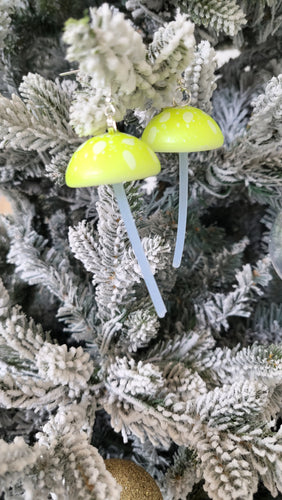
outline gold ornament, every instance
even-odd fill
[[[112,475],[120,486],[122,486],[122,490],[120,500],[163,500],[161,492],[154,480],[147,471],[146,471],[140,466],[129,460],[115,458],[111,459],[106,459],[105,464],[107,469]]]

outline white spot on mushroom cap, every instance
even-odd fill
[[[93,150],[94,154],[98,155],[99,154],[104,150],[107,144],[106,142],[101,140],[101,141],[96,142],[94,146],[93,145]]]
[[[188,124],[192,121],[193,117],[193,113],[188,111],[184,113],[183,116],[184,121]]]
[[[130,145],[135,145],[135,139],[133,138],[128,138],[124,139],[121,141],[123,144]]]
[[[85,153],[84,157],[87,158],[88,157],[88,153]]]
[[[207,120],[207,122],[211,129],[215,134],[219,131],[218,130],[215,124],[215,123],[210,120]]]
[[[149,131],[148,136],[148,141],[149,143],[153,143],[155,139],[157,133],[157,129],[154,125]]]
[[[166,112],[162,115],[159,118],[159,122],[162,123],[168,121],[171,115],[172,114],[168,111]]]
[[[122,154],[125,161],[129,167],[130,169],[134,170],[136,166],[136,161],[134,156],[130,151],[126,150],[125,149]]]

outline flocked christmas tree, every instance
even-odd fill
[[[282,8],[280,0],[178,0],[132,0],[107,4],[91,1],[0,0],[1,83],[0,112],[0,189],[11,204],[11,212],[1,217],[0,374],[0,490],[4,499],[116,500],[142,497],[118,484],[103,460],[111,458],[128,459],[142,466],[155,479],[165,500],[282,498],[282,430],[280,416],[282,404],[282,282],[279,276],[282,193]],[[168,310],[164,318],[157,318],[110,184],[73,189],[66,186],[65,173],[71,156],[87,138],[107,132],[109,109],[119,131],[138,137],[156,113],[189,96],[191,105],[211,115],[221,127],[225,141],[220,149],[189,154],[189,188],[186,238],[181,267],[174,270],[172,262],[177,227],[179,188],[177,153],[160,153],[161,173],[152,179],[124,183],[125,189],[146,255]],[[275,227],[274,236],[269,254],[270,233]],[[179,80],[186,92],[179,92]]]

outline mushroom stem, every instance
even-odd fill
[[[125,192],[124,188],[122,183],[117,183],[112,185],[126,229],[143,276],[145,282],[156,311],[159,317],[164,317],[167,311],[155,279],[152,273],[150,265],[146,257],[130,208]]]
[[[184,247],[186,226],[187,218],[188,196],[188,153],[179,153],[179,199],[178,220],[176,242],[173,260],[173,267],[176,268],[180,267]]]

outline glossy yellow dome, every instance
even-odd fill
[[[68,165],[66,172],[65,179],[67,186],[72,187],[83,187],[96,186],[104,184],[114,184],[134,180],[141,179],[158,174],[160,170],[160,163],[157,157],[150,147],[143,141],[131,135],[119,132],[111,131],[107,133],[91,138],[81,145],[73,155]]]
[[[221,147],[224,141],[223,135],[218,125],[213,118],[201,110],[197,108],[189,106],[177,107],[166,108],[152,119],[143,132],[142,139],[145,142],[156,152],[195,152],[215,149]]]

